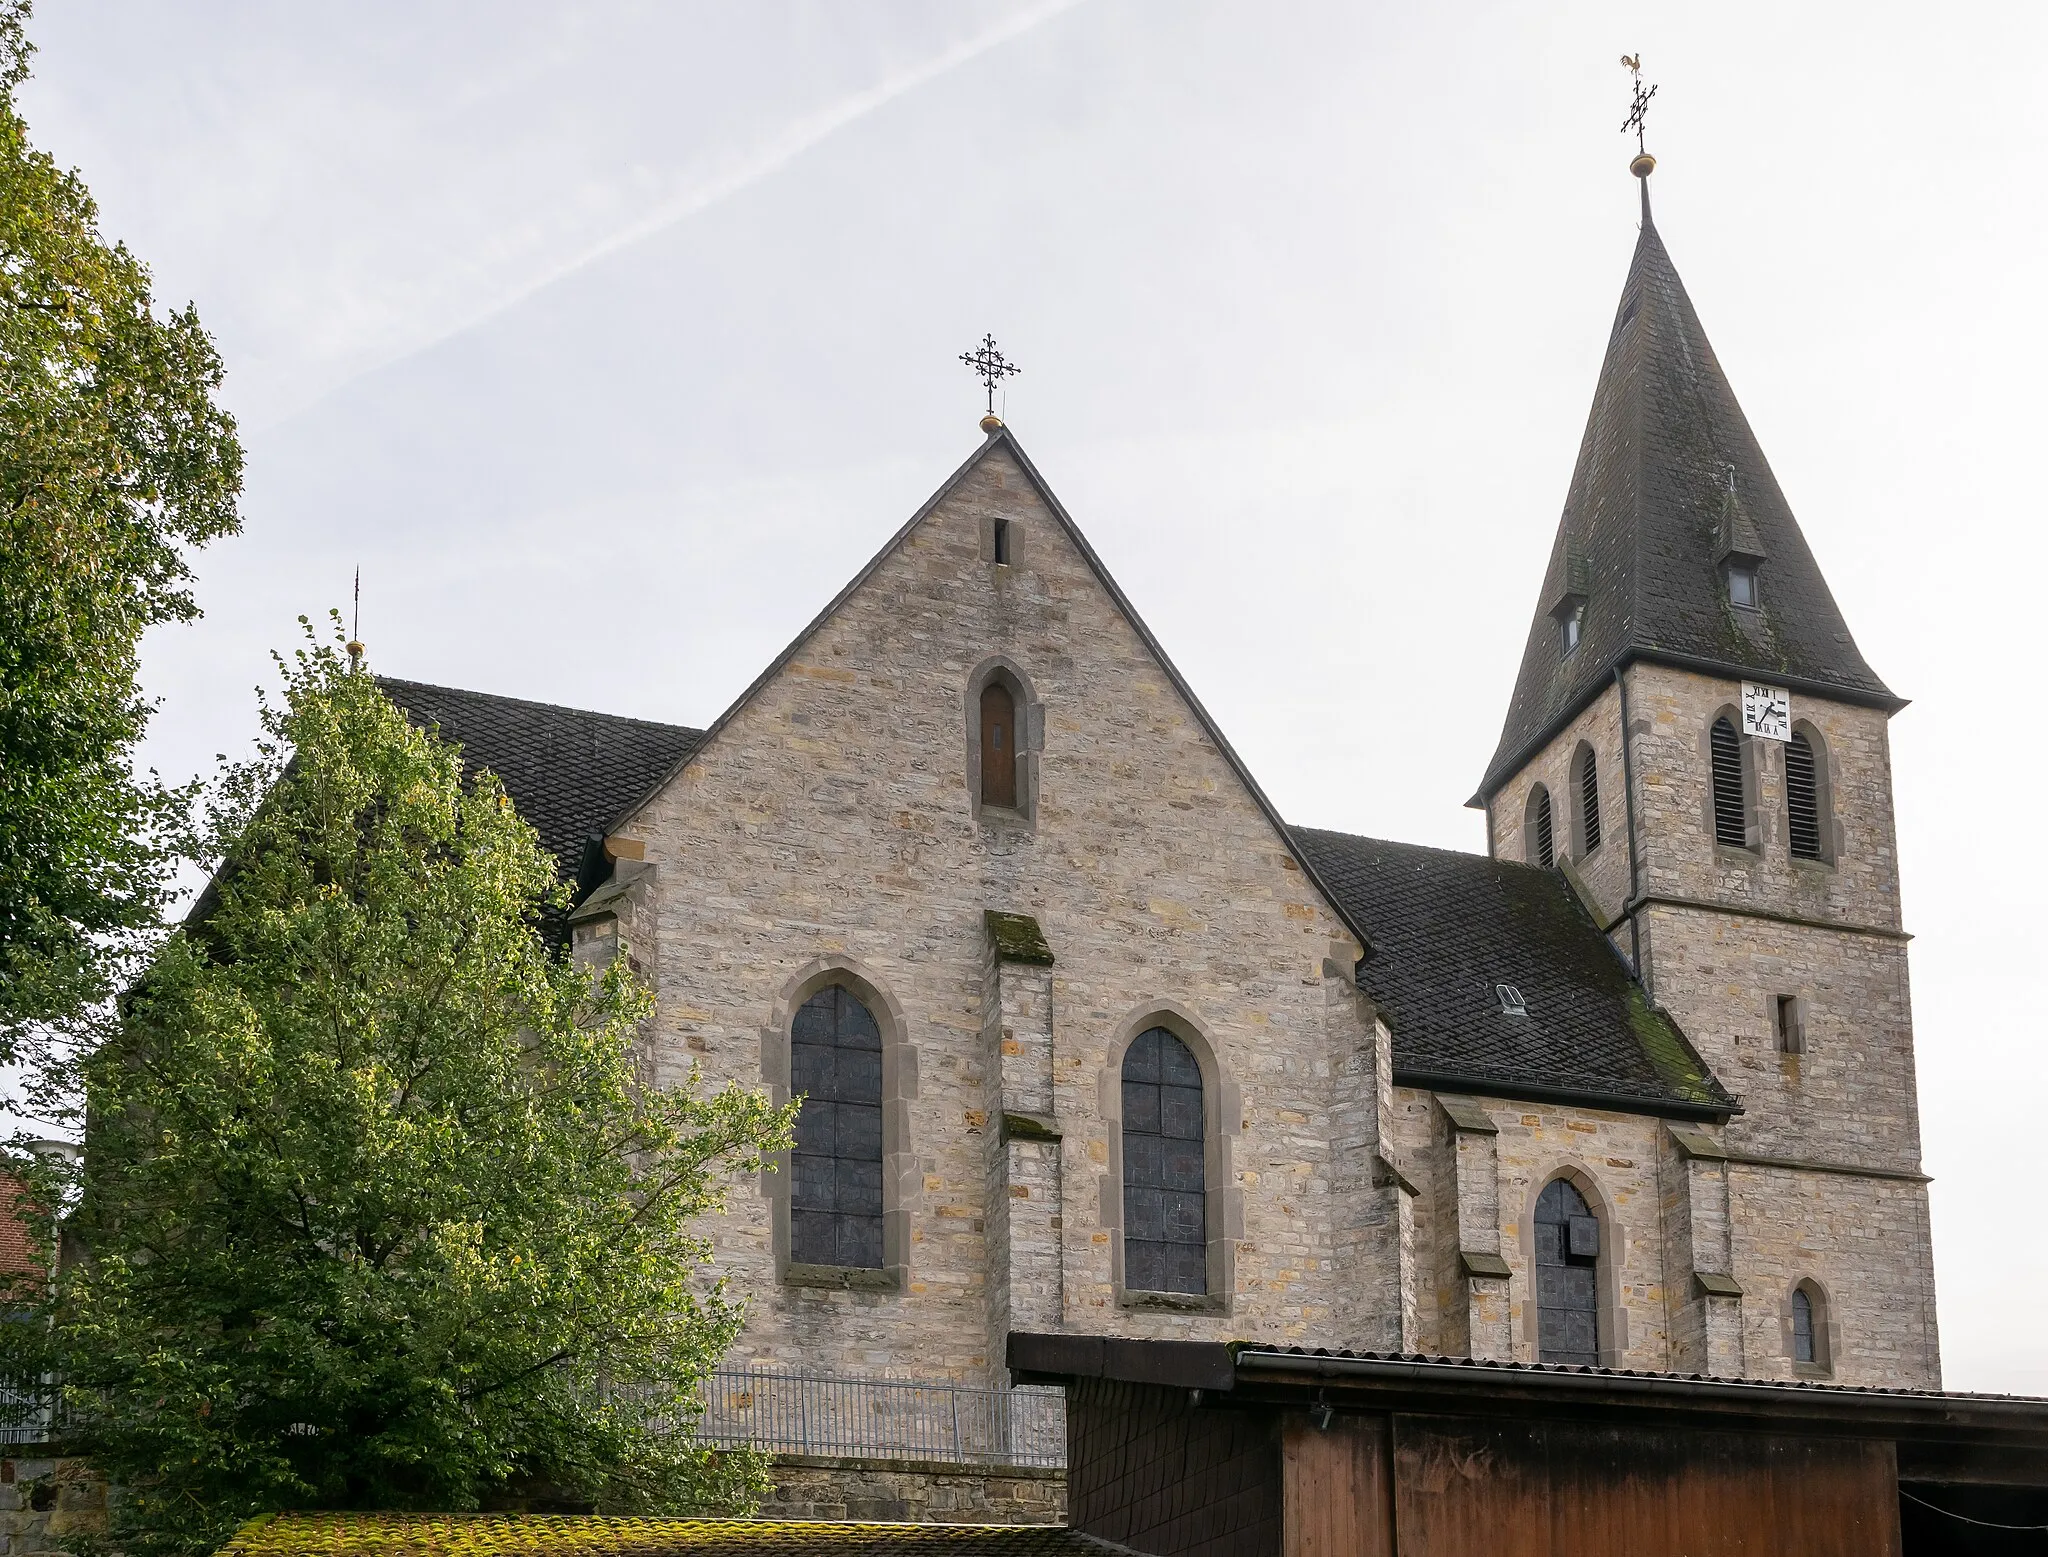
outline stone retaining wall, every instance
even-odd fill
[[[946,1523],[1061,1524],[1066,1514],[1066,1471],[1031,1467],[980,1467],[934,1462],[777,1455],[771,1472],[776,1488],[759,1509],[758,1518],[782,1520],[878,1520]]]

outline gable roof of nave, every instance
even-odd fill
[[[1736,1106],[1671,1020],[1649,1002],[1559,872],[1467,854],[1305,828],[1282,830],[1303,868],[1319,873],[1348,919],[1372,929],[1371,954],[1358,967],[1358,984],[1382,1011],[1393,1035],[1397,1083],[1560,1101],[1682,1117],[1719,1117]],[[570,878],[592,888],[593,844],[631,812],[647,783],[706,738],[702,730],[385,678],[379,684],[418,722],[459,744],[469,765],[494,772]],[[1507,1016],[1494,993],[1498,982],[1520,989],[1529,1015]]]

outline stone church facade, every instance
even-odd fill
[[[1885,725],[1900,703],[1864,664],[1713,356],[1647,212],[1499,750],[1481,784],[1486,857],[1291,827],[1277,814],[1007,427],[989,419],[983,444],[707,732],[391,680],[390,695],[498,774],[577,884],[571,928],[578,957],[630,956],[659,997],[643,1058],[660,1084],[734,1082],[807,1098],[795,1158],[737,1189],[712,1229],[719,1268],[749,1303],[741,1354],[768,1365],[1000,1384],[1011,1331],[1190,1339],[1926,1387],[1940,1380]]]

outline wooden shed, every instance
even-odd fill
[[[2048,1551],[2048,1400],[1257,1347],[1012,1333],[1008,1361],[1019,1381],[1064,1383],[1069,1393],[1069,1518],[1073,1528],[1162,1557],[1763,1557],[1913,1557]]]

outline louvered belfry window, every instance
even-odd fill
[[[1015,809],[1017,804],[1017,783],[1015,701],[1009,689],[999,681],[989,681],[980,694],[981,752],[981,801],[983,805]]]
[[[1741,746],[1734,727],[1725,716],[1715,720],[1710,731],[1712,798],[1716,842],[1734,847],[1748,847]]]
[[[1535,1217],[1539,1355],[1541,1362],[1593,1366],[1599,1365],[1597,1269],[1600,1250],[1600,1226],[1580,1191],[1566,1179],[1554,1179],[1539,1195]]]
[[[1823,857],[1816,753],[1806,735],[1795,730],[1785,748],[1786,789],[1791,853],[1795,858],[1816,859]]]
[[[882,1039],[876,1020],[867,1007],[845,987],[836,985],[821,990],[799,1007],[791,1034],[791,1091],[804,1099],[795,1126],[791,1191],[790,1259],[797,1263],[876,1269],[883,1267]]]
[[[1539,786],[1535,791],[1532,804],[1532,823],[1535,847],[1535,862],[1545,868],[1551,867],[1555,860],[1554,818],[1550,798],[1546,788]]]
[[[1124,1227],[1124,1283],[1127,1290],[1198,1294],[1208,1292],[1207,1273],[1203,1083],[1195,1057],[1178,1037],[1161,1026],[1140,1033],[1126,1052],[1121,1076]]]
[[[1583,849],[1589,853],[1600,846],[1601,839],[1600,803],[1596,761],[1592,749],[1587,747],[1582,750],[1579,784]]]

